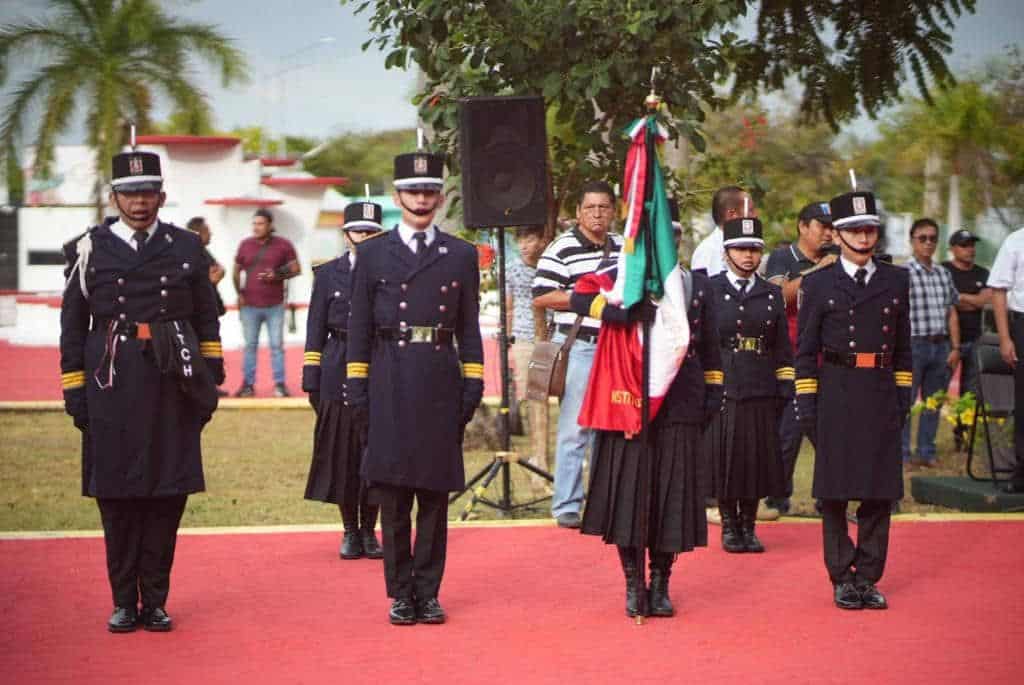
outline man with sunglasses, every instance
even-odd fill
[[[913,379],[911,397],[915,399],[920,391],[923,402],[939,391],[946,390],[952,371],[960,362],[960,334],[957,307],[959,295],[949,270],[933,261],[939,235],[936,222],[928,218],[920,218],[911,225],[910,234],[913,255],[906,265],[910,275],[910,313],[913,360]],[[905,422],[902,437],[902,457],[905,466],[917,464],[930,468],[936,466],[935,438],[938,426],[938,409],[926,409],[920,414],[917,433],[916,459],[911,450],[910,421]]]
[[[908,273],[873,256],[879,237],[880,221],[872,193],[855,191],[831,199],[830,213],[842,254],[837,263],[804,276],[800,289],[799,332],[795,387],[798,421],[813,439],[816,449],[812,495],[822,502],[824,561],[834,588],[833,601],[839,609],[886,609],[888,601],[874,585],[881,579],[886,562],[892,502],[904,496],[898,437],[909,408],[912,368],[908,303]],[[847,507],[850,500],[858,500],[856,545],[847,534]]]

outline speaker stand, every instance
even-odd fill
[[[501,388],[501,402],[499,410],[498,424],[501,449],[495,452],[492,461],[468,480],[465,488],[449,497],[451,504],[472,488],[472,496],[460,515],[460,520],[465,521],[477,504],[483,504],[507,515],[518,509],[528,508],[549,499],[550,495],[519,503],[513,503],[512,494],[511,465],[515,464],[553,484],[553,475],[522,459],[511,448],[510,422],[509,417],[511,401],[511,376],[509,364],[509,347],[510,341],[507,328],[506,263],[504,228],[495,228],[497,243],[496,255],[498,266],[499,319],[498,340]],[[500,472],[501,478],[497,501],[487,498],[485,493]]]

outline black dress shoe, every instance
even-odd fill
[[[444,623],[447,616],[436,598],[429,598],[422,600],[417,600],[415,610],[416,621],[420,623],[429,624],[440,624]]]
[[[373,530],[362,530],[360,533],[363,552],[366,558],[373,559],[383,559],[383,553],[382,549]]]
[[[143,626],[144,630],[152,632],[169,632],[172,628],[172,619],[162,607],[150,609],[144,607],[140,619]]]
[[[362,558],[364,550],[362,538],[358,530],[346,530],[343,535],[343,538],[339,553],[340,558],[349,560]]]
[[[399,598],[394,600],[389,611],[389,620],[392,625],[412,625],[416,623],[417,619],[415,610],[411,601],[406,599]]]
[[[138,616],[136,607],[123,607],[117,606],[108,620],[108,631],[112,633],[126,633],[135,631],[138,623]]]
[[[841,609],[852,610],[859,610],[864,608],[862,597],[856,586],[852,583],[837,583],[834,587],[834,602],[837,607]]]
[[[579,529],[581,526],[581,520],[579,514],[576,512],[567,512],[557,516],[556,520],[559,527],[574,529]]]
[[[858,590],[861,597],[863,608],[874,610],[884,610],[888,608],[887,600],[881,592],[872,584],[863,584],[858,586]]]

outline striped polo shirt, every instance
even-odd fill
[[[534,298],[555,290],[571,290],[579,278],[585,274],[595,272],[601,263],[604,255],[604,246],[590,241],[577,226],[557,237],[545,250],[538,263],[536,274],[533,281],[532,293]],[[574,324],[577,315],[570,311],[555,311],[553,320],[557,326]],[[617,255],[624,241],[619,234],[608,233],[608,238],[611,242],[610,255]],[[584,329],[588,328],[596,331],[600,325],[600,321],[586,316],[582,323]]]

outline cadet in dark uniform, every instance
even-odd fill
[[[701,272],[687,272],[680,267],[687,299],[691,338],[687,353],[650,428],[652,435],[653,476],[648,540],[638,539],[638,495],[640,439],[627,439],[622,432],[597,431],[587,500],[581,526],[583,534],[600,535],[606,544],[616,544],[626,581],[626,615],[633,617],[639,613],[636,591],[637,547],[644,544],[650,551],[649,609],[652,616],[668,617],[675,614],[669,595],[669,579],[676,555],[707,544],[704,484],[706,480],[702,441],[704,426],[721,411],[723,376],[715,326],[715,303],[708,278]],[[603,324],[617,325],[654,316],[650,305],[640,303],[628,311],[605,303],[602,295],[571,294],[571,311],[601,319]]]
[[[343,231],[348,248],[347,253],[316,268],[308,315],[302,386],[317,414],[314,441],[314,453],[305,494],[308,499],[338,504],[345,530],[339,552],[341,559],[382,558],[383,554],[375,534],[378,507],[367,502],[367,491],[359,474],[362,453],[365,447],[361,433],[353,424],[347,397],[346,370],[346,345],[352,283],[358,244],[383,230],[381,225],[382,209],[380,205],[368,202],[353,202],[345,207]]]
[[[191,232],[157,220],[165,198],[158,155],[132,151],[114,156],[111,202],[119,214],[64,246],[67,281],[61,307],[61,369],[66,410],[82,433],[83,495],[97,498],[104,530],[108,572],[115,608],[107,627],[112,632],[132,632],[140,622],[149,631],[169,631],[173,625],[165,610],[178,527],[188,494],[204,490],[199,434],[218,404],[216,387],[224,378],[216,299],[200,238]]]
[[[440,156],[421,152],[399,155],[395,160],[394,202],[402,209],[402,221],[395,229],[360,246],[351,305],[347,358],[348,394],[358,422],[365,424],[368,409],[369,435],[361,473],[371,487],[370,498],[381,505],[386,589],[393,602],[388,616],[393,624],[442,623],[446,617],[437,599],[443,573],[446,551],[448,492],[464,489],[462,435],[483,396],[483,357],[479,323],[479,274],[477,252],[471,244],[440,231],[432,222],[443,201],[442,186],[443,161]],[[418,504],[415,549],[410,549],[412,500]]]
[[[778,430],[779,417],[785,402],[792,398],[794,372],[782,290],[757,275],[764,248],[761,222],[755,218],[738,218],[727,221],[723,227],[726,270],[710,279],[718,313],[717,326],[725,377],[725,410],[714,422],[706,434],[722,525],[722,545],[726,552],[764,552],[764,547],[754,532],[758,503],[761,497],[781,494],[784,489],[784,474]]]
[[[878,239],[879,221],[872,193],[856,192],[835,197],[829,204],[842,254],[837,263],[804,277],[800,292],[799,337],[795,385],[798,419],[808,432],[815,435],[816,454],[812,495],[822,501],[825,564],[834,587],[834,603],[841,609],[885,609],[888,603],[875,586],[884,573],[892,502],[903,497],[900,434],[909,407],[912,370],[907,271],[871,257]],[[847,501],[859,500],[856,546],[847,535]]]

